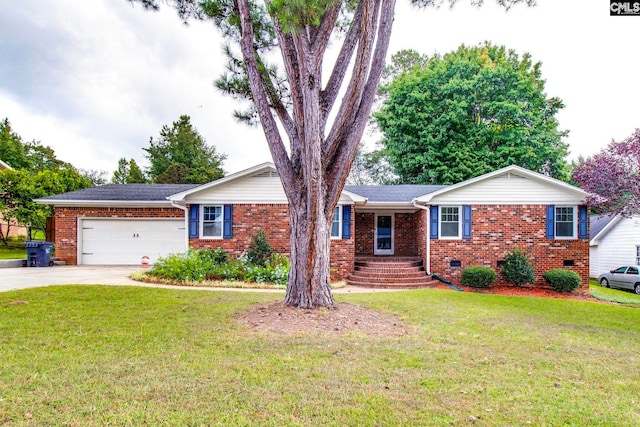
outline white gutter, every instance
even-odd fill
[[[189,230],[188,213],[188,209],[183,205],[177,204],[179,203],[173,200],[170,200],[171,204],[171,206],[180,209],[184,211],[185,237],[185,254],[189,249]]]
[[[429,207],[422,205],[417,204],[416,199],[412,200],[412,205],[416,208],[421,209],[426,211],[426,226],[425,228],[426,232],[425,236],[426,240],[425,269],[427,274],[429,275],[431,274],[430,265],[430,258],[431,260],[430,251],[430,228],[429,230],[430,224],[430,211]]]

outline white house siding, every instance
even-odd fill
[[[462,203],[469,204],[557,204],[576,205],[584,203],[584,197],[560,186],[547,182],[512,174],[506,174],[476,182],[458,189],[453,189],[442,194],[434,196],[431,200],[432,204]]]
[[[276,175],[259,174],[253,176],[243,177],[233,181],[224,183],[195,193],[191,196],[187,196],[186,200],[191,204],[215,203],[228,204],[258,204],[262,203],[275,204],[281,203],[284,204],[288,203],[280,178]],[[339,203],[344,204],[354,204],[349,196],[342,194]]]
[[[603,230],[605,234],[601,233],[601,237],[596,240],[597,246],[590,246],[590,277],[596,277],[605,272],[624,265],[636,265],[636,246],[640,245],[640,217],[633,218],[622,218],[616,223],[610,225],[609,231]]]

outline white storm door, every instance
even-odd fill
[[[375,214],[375,222],[374,255],[394,255],[394,241],[393,237],[394,227],[394,221],[393,214],[389,215]]]

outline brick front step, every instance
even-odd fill
[[[403,289],[429,287],[433,287],[439,284],[439,282],[426,275],[422,262],[419,258],[409,257],[400,257],[396,258],[392,257],[380,258],[357,258],[355,261],[354,272],[347,278],[346,282],[351,285],[356,286],[372,288]]]

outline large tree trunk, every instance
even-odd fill
[[[309,211],[304,204],[294,206],[290,204],[291,243],[290,262],[291,266],[284,303],[302,308],[325,307],[336,307],[330,288],[330,218],[323,214],[316,211]]]
[[[285,303],[302,308],[336,307],[330,289],[330,227],[334,211],[351,167],[371,109],[386,56],[391,30],[395,0],[359,0],[352,25],[347,34],[324,90],[322,86],[323,59],[333,30],[339,18],[341,2],[329,2],[319,25],[305,24],[294,31],[284,31],[280,22],[272,16],[274,27],[288,80],[290,95],[288,103],[274,95],[274,84],[265,72],[254,44],[254,31],[249,0],[234,0],[241,20],[241,47],[251,93],[275,164],[289,202],[291,235],[291,267]],[[333,108],[340,93],[344,95],[336,113]],[[290,145],[289,150],[285,148],[281,130],[285,133]],[[345,77],[350,65],[352,69],[351,79]],[[328,121],[333,111],[336,115],[330,126]]]

